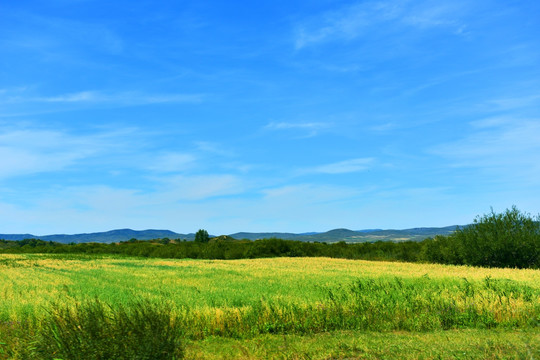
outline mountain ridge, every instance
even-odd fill
[[[454,225],[443,227],[422,227],[399,230],[389,229],[384,230],[380,229],[351,230],[343,228],[334,229],[324,232],[287,233],[283,232],[239,232],[226,235],[235,239],[255,240],[265,238],[280,238],[286,240],[292,240],[312,242],[336,242],[340,241],[353,242],[396,241],[419,241],[437,235],[450,235],[458,226]],[[192,240],[196,237],[194,233],[182,234],[167,230],[150,229],[144,230],[116,229],[103,232],[72,234],[58,234],[38,236],[30,234],[0,234],[0,239],[16,241],[32,238],[63,243],[79,243],[90,242],[107,243],[127,241],[133,238],[140,240],[149,240],[163,238]]]

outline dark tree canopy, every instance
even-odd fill
[[[433,239],[425,239],[422,257],[427,261],[452,264],[461,264],[477,266],[497,267],[540,268],[540,217],[533,218],[528,214],[520,212],[515,206],[502,213],[496,213],[492,210],[489,214],[477,217],[472,224],[458,229],[452,234],[448,236],[437,236]]]
[[[456,231],[454,235],[459,245],[464,264],[497,267],[514,267],[523,268],[538,265],[540,248],[540,225],[539,218],[534,219],[528,214],[520,212],[515,206],[502,213],[495,213],[492,209],[491,213],[475,219],[473,224]]]
[[[199,229],[195,235],[195,242],[204,243],[208,243],[210,239],[209,235],[207,231],[203,229]]]

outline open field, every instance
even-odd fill
[[[235,339],[219,337],[213,337],[200,341],[188,342],[186,348],[186,359],[284,359],[394,359],[398,360],[441,359],[537,359],[540,354],[540,333],[536,331],[456,330],[448,330],[427,333],[403,332],[384,332],[340,331],[303,336],[293,335],[262,335],[249,339]]]
[[[138,301],[149,301],[169,310],[180,327],[186,343],[186,357],[198,358],[215,345],[238,357],[263,358],[265,346],[252,345],[262,340],[269,348],[288,338],[306,358],[325,358],[308,351],[310,339],[320,338],[315,341],[339,352],[325,354],[329,356],[364,356],[358,348],[364,345],[364,332],[378,333],[381,344],[391,338],[406,348],[419,333],[433,338],[448,339],[448,351],[457,351],[455,339],[466,329],[477,332],[476,338],[486,337],[486,345],[472,345],[463,332],[463,346],[471,348],[479,354],[492,346],[507,354],[515,354],[513,344],[522,344],[523,354],[538,352],[538,348],[526,344],[537,343],[540,318],[540,270],[495,269],[440,265],[360,261],[322,258],[280,258],[226,261],[212,260],[171,260],[82,255],[0,255],[0,330],[5,348],[16,345],[10,337],[22,329],[37,331],[53,305],[71,307],[89,300],[111,305],[111,312],[118,305],[129,306]],[[293,347],[288,350],[291,359],[295,351]],[[337,334],[328,338],[328,331]]]

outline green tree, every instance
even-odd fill
[[[461,248],[455,236],[449,236],[437,235],[433,238],[428,238],[422,241],[422,247],[420,255],[420,259],[430,262],[449,264],[463,264],[463,260],[461,256]]]
[[[497,267],[512,267],[523,268],[540,266],[540,217],[531,218],[529,214],[521,213],[514,205],[511,209],[507,209],[504,213],[496,214],[492,209],[491,213],[475,219],[473,224],[459,229],[451,236],[455,239],[459,248],[460,256],[465,264],[471,265]]]
[[[199,229],[195,235],[195,242],[204,243],[208,243],[210,239],[209,235],[207,231],[203,229]]]

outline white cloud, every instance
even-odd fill
[[[278,123],[272,122],[267,125],[266,126],[265,128],[273,130],[294,129],[318,129],[322,128],[327,127],[327,124],[323,123],[294,123],[280,122]]]
[[[362,197],[366,195],[366,191],[350,187],[313,184],[307,183],[265,188],[261,192],[263,196],[255,201],[251,199],[234,198],[230,199],[221,199],[215,203],[215,208],[221,209],[223,218],[215,218],[215,223],[222,223],[221,227],[231,229],[231,232],[240,231],[324,231],[339,227],[348,227],[355,228],[359,222],[358,213],[350,208],[362,203]]]
[[[422,28],[428,28],[444,26],[448,26],[454,28],[459,33],[463,32],[464,28],[460,23],[453,19],[455,16],[459,6],[458,2],[451,3],[433,2],[418,2],[411,6],[403,8],[401,13],[397,12],[395,13],[396,17],[399,17],[404,24]]]
[[[290,185],[266,189],[262,191],[265,199],[275,201],[281,199],[283,200],[287,199],[287,203],[294,201],[299,201],[299,203],[316,203],[337,201],[350,198],[362,194],[357,189],[326,185],[302,184]]]
[[[531,159],[532,155],[537,161],[540,155],[540,120],[515,120],[499,117],[472,122],[471,127],[477,129],[456,142],[441,145],[435,148],[434,152],[454,159],[462,161],[465,166],[468,163],[476,165],[487,164],[494,164],[504,162]]]
[[[288,122],[271,122],[264,127],[264,129],[273,131],[294,130],[302,131],[307,133],[302,137],[310,137],[315,136],[322,130],[330,127],[332,125],[328,123],[318,122],[300,122],[296,123]]]
[[[407,1],[395,0],[387,2],[375,1],[357,3],[342,8],[336,11],[329,11],[310,19],[297,27],[295,42],[296,49],[301,49],[308,46],[337,40],[348,41],[360,37],[370,35],[372,26],[388,26],[393,23],[402,26],[407,26],[424,29],[436,27],[450,27],[456,34],[463,33],[465,27],[457,18],[461,10],[459,3],[445,3],[425,1]]]
[[[62,132],[45,130],[34,129],[14,130],[5,129],[0,136],[0,167],[2,170],[0,173],[0,178],[6,178],[14,176],[45,172],[56,171],[68,167],[80,159],[90,156],[96,152],[96,148],[85,137],[70,136]]]
[[[370,130],[377,132],[387,132],[392,131],[399,127],[399,126],[397,123],[393,122],[385,122],[387,123],[383,123],[376,125],[370,127]]]
[[[95,23],[79,21],[66,18],[41,16],[28,12],[7,12],[8,19],[14,26],[15,30],[14,35],[3,42],[3,46],[8,46],[29,49],[35,52],[39,52],[43,57],[61,59],[63,55],[68,58],[74,55],[76,49],[84,48],[86,50],[102,52],[116,55],[124,51],[124,40],[113,29],[107,26],[103,22]]]
[[[488,101],[487,105],[491,108],[494,106],[499,110],[508,110],[519,109],[527,107],[531,107],[533,106],[538,107],[540,104],[540,95],[528,95],[516,97],[508,97],[496,99]]]
[[[14,233],[22,232],[37,235],[46,235],[56,233],[76,233],[96,231],[103,231],[126,227],[137,228],[144,225],[147,218],[152,217],[152,213],[158,207],[153,201],[152,197],[131,189],[116,188],[100,185],[94,186],[66,187],[59,188],[55,187],[49,188],[45,191],[41,190],[35,194],[29,204],[18,202],[12,204],[0,201],[0,224],[5,232]]]
[[[60,173],[69,169],[71,178],[82,182],[90,173],[90,181],[96,181],[92,173],[103,171],[111,175],[116,174],[117,180],[122,176],[135,171],[138,178],[142,177],[145,185],[148,181],[168,185],[170,193],[181,199],[198,199],[235,193],[242,188],[239,179],[231,175],[215,175],[211,173],[207,176],[171,176],[175,174],[187,175],[195,170],[205,171],[209,167],[205,154],[196,150],[192,152],[174,151],[155,151],[155,145],[163,134],[159,132],[153,133],[135,128],[104,127],[89,133],[74,133],[64,130],[51,130],[31,124],[21,125],[0,124],[0,179],[48,173],[55,176],[64,176]],[[241,164],[235,164],[236,170],[241,172]]]
[[[19,149],[4,147],[0,147],[0,166],[2,170],[0,174],[0,178],[6,178],[21,175],[59,170],[68,166],[80,157],[75,153],[62,152],[57,150],[53,150],[43,153],[32,152],[24,149]]]
[[[471,122],[471,131],[459,140],[434,147],[431,152],[450,160],[453,167],[470,167],[496,173],[499,178],[509,178],[514,182],[520,183],[537,184],[540,173],[540,126],[540,120],[534,119],[525,120],[499,117]]]
[[[478,130],[494,128],[503,127],[508,124],[508,119],[504,117],[490,117],[492,118],[487,118],[470,122],[469,124],[473,129],[477,129]]]
[[[204,96],[200,94],[153,94],[137,92],[114,92],[92,91],[83,91],[79,92],[69,93],[50,96],[39,96],[20,94],[20,92],[10,96],[4,96],[3,103],[66,103],[107,104],[130,105],[152,104],[173,103],[199,103],[203,101]]]
[[[168,177],[156,180],[165,186],[160,188],[161,196],[178,201],[192,201],[224,196],[239,194],[245,190],[245,186],[242,180],[236,176],[227,174],[217,175],[208,174],[210,175],[176,176]]]
[[[301,174],[317,173],[324,174],[340,174],[356,172],[364,171],[370,168],[374,162],[374,158],[358,158],[354,159],[351,159],[329,164],[322,165],[300,171]]]
[[[194,166],[194,164],[197,158],[194,155],[186,153],[181,153],[169,152],[171,153],[162,154],[152,158],[149,162],[148,169],[158,172],[178,172],[186,170]]]
[[[242,191],[240,181],[236,178],[226,175],[211,175],[209,176],[175,177],[155,182],[156,188],[152,191],[119,186],[97,185],[66,187],[49,187],[35,192],[30,201],[0,199],[0,227],[3,233],[32,233],[36,235],[44,235],[56,233],[75,233],[101,231],[122,228],[144,229],[157,228],[188,232],[201,227],[209,228],[211,218],[225,214],[229,211],[234,211],[233,206],[234,200],[221,197]],[[231,207],[217,208],[215,204],[221,200],[227,201]],[[210,197],[214,198],[212,204],[201,201]]]
[[[67,94],[51,97],[27,99],[31,101],[42,102],[58,102],[62,103],[67,102],[86,102],[99,101],[99,94],[95,92],[89,91],[84,91],[82,92]]]
[[[88,167],[88,160],[100,157],[103,164],[110,164],[121,159],[125,159],[126,155],[130,154],[127,165],[137,168],[143,167],[146,163],[140,160],[140,156],[132,156],[138,151],[132,147],[132,141],[141,135],[134,128],[106,129],[99,132],[75,134],[65,130],[52,130],[32,124],[18,125],[0,124],[0,179],[5,179],[17,176],[56,172],[79,166]],[[126,166],[125,163],[118,166]],[[138,141],[142,145],[142,141]]]
[[[230,149],[230,145],[228,146],[218,143],[214,142],[202,141],[198,141],[194,143],[198,150],[207,153],[209,153],[221,156],[228,156],[226,157],[234,156],[234,152]]]
[[[171,103],[200,103],[203,101],[204,95],[200,94],[137,94],[123,93],[125,94],[120,94],[119,99],[122,99],[129,103],[135,103],[133,104],[141,103],[148,104]],[[115,97],[111,97],[112,101],[114,101]]]

